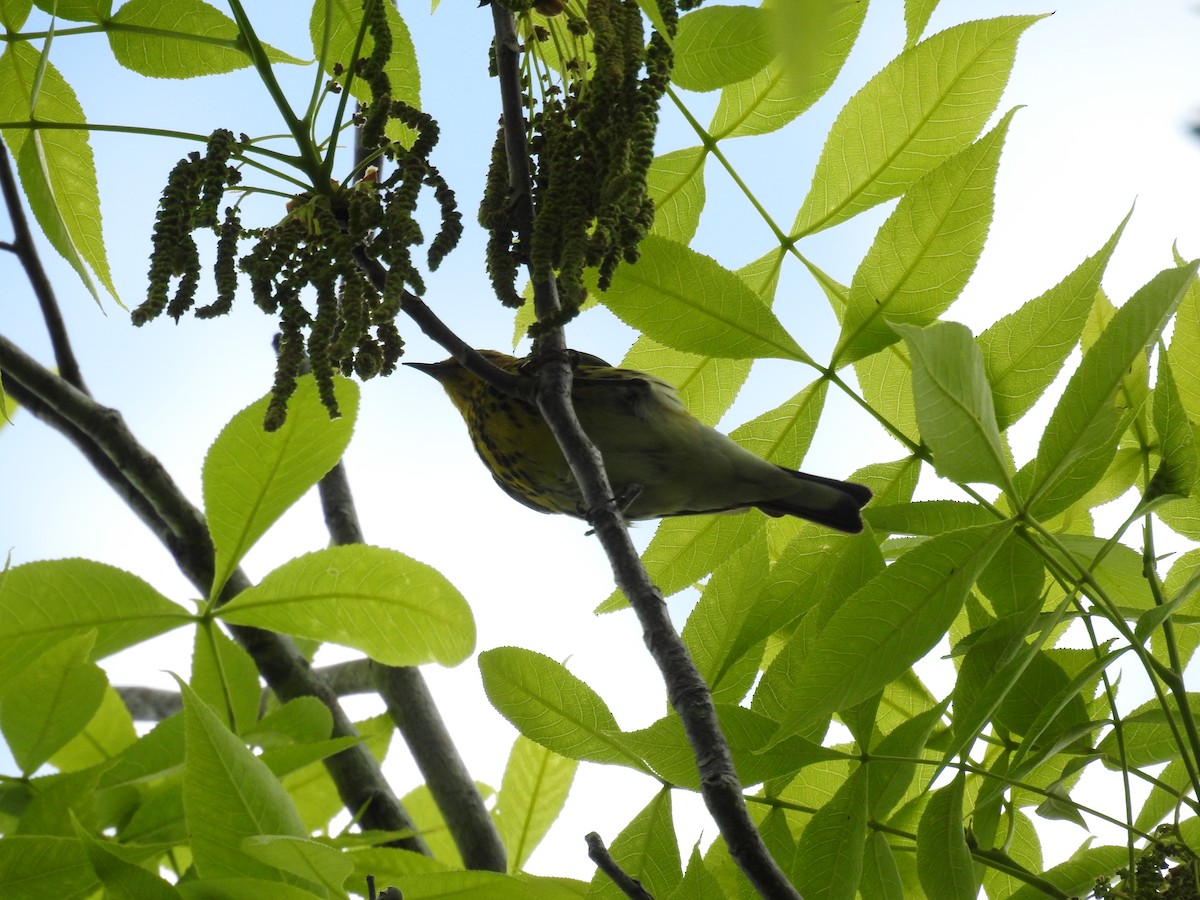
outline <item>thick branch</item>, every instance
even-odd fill
[[[408,746],[448,827],[466,868],[507,872],[506,851],[493,821],[444,723],[421,672],[418,667],[391,667],[373,663],[374,685],[386,702],[388,711]],[[328,529],[334,542],[339,545],[365,543],[343,463],[339,462],[320,482],[319,490]]]
[[[721,731],[710,692],[669,617],[661,594],[645,572],[615,501],[599,452],[580,426],[571,401],[571,369],[561,328],[547,329],[539,343],[540,354],[538,404],[578,482],[595,531],[610,562],[616,583],[629,600],[641,622],[647,647],[663,675],[669,700],[681,719],[698,764],[703,798],[728,846],[731,856],[762,896],[770,898],[800,898],[799,893],[770,854],[749,815],[727,743]],[[518,235],[526,238],[532,229],[532,207],[521,200],[532,196],[525,125],[521,107],[521,81],[513,14],[493,0],[492,9],[496,35],[495,49],[504,115],[503,124],[511,174]],[[553,321],[559,308],[552,278],[533,284],[536,310],[540,321]]]
[[[205,520],[174,483],[157,459],[138,443],[117,411],[102,406],[57,375],[48,370],[0,335],[0,368],[6,385],[36,402],[28,404],[29,411],[79,444],[87,444],[85,455],[123,498],[134,492],[144,501],[130,505],[165,544],[181,570],[203,595],[208,593],[213,573],[213,549]],[[230,630],[254,660],[270,688],[285,702],[300,696],[316,696],[330,709],[334,722],[334,736],[357,736],[356,730],[327,684],[317,675],[290,639],[278,634],[235,625]],[[325,760],[343,802],[367,829],[410,832],[414,826],[364,745],[358,744]],[[222,598],[227,599],[249,586],[248,578],[238,569],[229,580]],[[419,837],[406,838],[400,845],[427,854],[428,849]]]

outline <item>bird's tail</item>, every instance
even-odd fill
[[[809,474],[783,468],[799,482],[794,493],[754,505],[768,515],[774,516],[793,515],[824,526],[849,533],[858,533],[862,531],[863,525],[860,509],[872,498],[872,491],[863,485]]]

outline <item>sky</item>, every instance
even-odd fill
[[[999,114],[1020,105],[1004,149],[990,240],[971,282],[949,316],[977,331],[1054,284],[1102,244],[1136,202],[1135,213],[1104,280],[1110,296],[1119,303],[1169,262],[1173,241],[1185,258],[1200,254],[1200,142],[1188,130],[1200,117],[1200,14],[1188,0],[1039,3],[945,0],[934,14],[926,35],[967,19],[1004,14],[1054,12],[1025,32]],[[623,728],[643,727],[664,714],[666,701],[631,612],[595,617],[590,611],[612,590],[607,564],[582,522],[534,513],[505,498],[476,459],[456,414],[433,381],[410,369],[367,384],[347,464],[367,539],[437,567],[465,594],[477,617],[478,649],[517,644],[558,658],[605,697]],[[159,321],[137,330],[110,297],[99,308],[49,249],[45,256],[89,386],[100,401],[121,410],[133,431],[160,459],[199,506],[203,454],[229,416],[264,394],[271,381],[273,323],[248,303],[223,320]],[[434,160],[455,188],[468,230],[458,251],[428,280],[427,300],[447,323],[474,346],[510,350],[513,319],[490,298],[474,214],[498,113],[497,86],[485,76],[491,16],[469,3],[443,2],[433,15],[424,4],[401,4],[421,59],[423,103],[443,128]],[[0,516],[0,548],[15,563],[79,555],[127,568],[181,603],[195,595],[164,551],[64,440],[26,415],[0,433],[0,475],[6,515]],[[183,82],[146,80],[114,66],[101,39],[58,38],[51,58],[73,85],[90,120],[207,132],[219,126],[258,135],[281,130],[276,113],[254,78],[244,73]],[[875,0],[858,43],[833,90],[804,117],[767,141],[734,140],[722,148],[777,221],[789,224],[803,198],[825,133],[843,103],[903,45],[902,7],[897,0]],[[150,228],[165,173],[192,147],[176,141],[98,134],[93,136],[110,264],[121,298],[132,308],[144,290]],[[654,792],[655,783],[615,768],[583,766],[561,821],[531,862],[532,872],[591,876],[582,836],[595,829],[609,841]],[[425,674],[475,778],[498,787],[513,730],[486,702],[473,659],[451,670],[428,667]],[[705,181],[710,201],[693,246],[735,269],[771,248],[771,235],[714,165]],[[848,403],[832,399],[804,468],[840,478],[866,463],[902,455],[880,450],[879,433]],[[836,336],[832,316],[812,281],[795,265],[782,276],[776,312],[817,358],[828,353]],[[314,495],[297,504],[245,559],[251,579],[327,541]],[[802,250],[845,283],[891,205],[804,241]],[[190,651],[183,631],[106,661],[113,682],[167,685]],[[0,331],[46,362],[52,357],[16,261],[3,254],[0,266],[6,297]],[[795,393],[811,376],[783,363],[759,365],[724,424],[730,429]],[[571,344],[616,362],[634,335],[601,309],[567,333]],[[287,21],[275,2],[245,4],[264,40],[306,58],[306,16]],[[681,842],[690,847],[701,831],[713,836],[697,800],[675,807]],[[666,111],[658,152],[697,144],[677,114]],[[401,794],[420,782],[403,752],[392,752],[387,768]],[[430,362],[446,354],[410,327],[407,359]],[[281,76],[294,97],[307,98],[312,71],[283,68]],[[1037,417],[1013,438],[1018,457],[1027,458],[1037,439]],[[685,95],[703,122],[716,102],[713,95]],[[685,592],[669,602],[680,626],[695,596]],[[930,476],[920,486],[925,496],[955,496]],[[350,699],[352,715],[375,714],[377,706]],[[1064,855],[1086,835],[1067,825]],[[635,540],[647,543],[654,525],[639,524]],[[333,647],[319,661],[346,658]]]

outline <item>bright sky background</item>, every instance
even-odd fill
[[[1136,211],[1104,283],[1118,303],[1169,262],[1173,240],[1185,257],[1200,254],[1200,142],[1187,130],[1200,111],[1200,14],[1185,0],[1068,2],[1026,32],[1000,113],[1021,104],[1003,153],[991,239],[965,297],[950,313],[977,331],[1052,285],[1104,242],[1136,200]],[[438,568],[464,593],[477,615],[479,650],[513,643],[560,659],[604,696],[624,728],[642,727],[665,713],[665,697],[631,612],[596,618],[590,612],[612,589],[606,561],[582,523],[527,511],[502,495],[474,455],[458,418],[432,379],[404,370],[364,386],[358,432],[346,459],[368,541],[397,549]],[[266,392],[271,382],[273,324],[243,297],[241,310],[214,322],[160,320],[139,331],[110,299],[99,310],[66,266],[48,250],[46,258],[90,387],[98,400],[121,410],[131,427],[199,505],[201,464],[208,445],[231,415]],[[428,301],[447,323],[475,346],[510,349],[512,316],[492,300],[482,268],[482,237],[473,222],[498,113],[496,85],[485,77],[490,14],[466,2],[445,2],[432,17],[424,4],[401,4],[422,60],[422,102],[443,128],[434,159],[457,192],[469,232],[458,250],[429,281]],[[64,440],[26,415],[0,434],[0,477],[6,514],[0,518],[0,548],[15,563],[79,555],[127,568],[181,602],[194,595],[166,553]],[[60,37],[51,58],[74,86],[90,120],[208,132],[218,126],[260,135],[282,130],[262,88],[246,74],[178,82],[148,81],[114,67],[101,40]],[[832,91],[802,119],[758,147],[753,138],[725,143],[724,151],[777,221],[787,227],[804,196],[826,131],[846,99],[903,47],[902,7],[898,0],[875,0],[858,45]],[[100,134],[94,137],[109,256],[121,296],[131,308],[142,296],[155,205],[166,173],[191,147],[172,141]],[[594,829],[609,841],[654,792],[654,782],[611,767],[584,766],[561,822],[533,860],[534,872],[590,876],[582,835]],[[498,787],[513,730],[490,708],[471,660],[453,670],[425,669],[435,695],[474,777]],[[709,204],[694,246],[734,269],[770,249],[771,235],[719,169],[709,163]],[[857,411],[833,399],[804,468],[842,478],[864,463],[899,457]],[[833,318],[814,283],[793,263],[779,287],[776,312],[818,359],[833,346]],[[315,497],[309,496],[253,550],[244,565],[251,578],[327,542]],[[844,283],[891,205],[801,243],[802,251]],[[172,684],[163,670],[183,671],[191,635],[181,632],[108,661],[114,683]],[[1,331],[46,362],[52,360],[33,301],[13,258],[0,254],[0,278],[7,289]],[[812,378],[793,364],[775,362],[757,368],[726,424],[731,427],[789,397]],[[307,57],[307,12],[292,22],[270,18],[300,4],[246,3],[262,38],[298,56]],[[617,362],[633,336],[603,311],[590,314],[568,333],[572,344]],[[974,17],[1052,11],[1050,4],[945,0],[926,34]],[[681,840],[690,847],[702,827],[712,837],[698,802],[676,805]],[[677,115],[667,112],[659,152],[697,144]],[[387,763],[399,794],[418,784],[419,777],[399,746]],[[429,361],[446,355],[412,328],[404,328],[411,360]],[[311,71],[280,71],[299,104],[308,95]],[[694,598],[681,595],[670,602],[680,626]],[[1073,826],[1064,826],[1064,855],[1086,835]],[[706,122],[716,94],[689,98]],[[378,707],[350,700],[352,715],[374,714]],[[637,540],[648,541],[654,525],[641,524]],[[948,488],[926,481],[922,489],[943,494]]]

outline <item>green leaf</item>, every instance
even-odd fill
[[[935,469],[945,478],[959,482],[988,482],[1002,487],[1009,484],[1009,473],[996,422],[991,391],[984,370],[981,354],[968,329],[959,323],[944,322],[922,328],[899,324],[893,326],[907,344],[913,361],[913,388],[920,434],[933,453]]]
[[[1200,592],[1196,592],[1196,582],[1192,580],[1200,576],[1200,547],[1183,553],[1174,561],[1163,585],[1164,594],[1168,599],[1166,606],[1174,608],[1177,614],[1173,616],[1174,644],[1182,666],[1188,665],[1196,648],[1200,643]],[[1154,631],[1151,635],[1151,647],[1156,657],[1161,660],[1170,658],[1165,646],[1165,635],[1160,631]]]
[[[497,798],[495,813],[498,827],[508,854],[508,866],[510,874],[520,871],[562,810],[579,764],[535,743],[523,735],[518,735],[509,756]]]
[[[326,894],[313,892],[318,889],[313,885],[303,888],[266,879],[249,877],[222,877],[180,882],[176,888],[184,900],[256,900],[263,897],[269,897],[273,900],[324,900]]]
[[[1178,757],[1169,763],[1156,777],[1156,782],[1138,813],[1134,828],[1143,832],[1150,832],[1161,822],[1180,808],[1181,800],[1186,794],[1190,786],[1190,777],[1182,757]]]
[[[847,535],[807,526],[781,552],[769,575],[760,585],[754,602],[755,606],[734,646],[749,646],[801,619],[803,631],[789,644],[796,644],[802,658],[808,653],[808,644],[849,596],[884,569],[884,560],[879,551],[877,539],[872,534]],[[768,687],[777,675],[774,666],[764,678],[764,687]],[[780,684],[781,692],[786,694],[786,681]],[[767,715],[775,715],[777,710],[769,709]]]
[[[747,79],[764,68],[774,55],[775,45],[769,13],[760,7],[712,5],[696,10],[680,18],[674,44],[674,67],[671,80],[678,86],[689,91],[708,91]]]
[[[963,821],[964,775],[961,771],[949,785],[933,793],[921,818],[917,833],[917,868],[921,883],[929,900],[976,900],[978,893],[971,854],[967,844]]]
[[[89,897],[99,885],[83,845],[75,838],[34,835],[7,835],[0,842],[0,895],[7,900],[44,900],[48,897]]]
[[[32,0],[0,0],[0,24],[7,32],[19,32],[26,20],[32,8]]]
[[[1013,534],[1000,547],[991,561],[981,574],[978,583],[979,588],[990,601],[998,618],[1003,618],[1039,603],[1045,579],[1045,566],[1042,556],[1018,534]]]
[[[686,245],[690,242],[696,231],[705,202],[704,165],[707,158],[707,148],[699,146],[674,151],[655,157],[646,175],[647,194],[656,206],[652,233]]]
[[[29,205],[51,245],[72,267],[98,303],[99,297],[88,271],[117,299],[104,247],[99,196],[93,155],[86,130],[69,128],[41,129],[7,128],[2,134],[12,153]],[[74,91],[57,69],[26,41],[12,41],[0,57],[0,122],[47,122],[82,125],[86,119]]]
[[[185,749],[183,800],[196,872],[205,879],[250,877],[297,885],[307,882],[254,858],[243,848],[244,839],[260,835],[286,835],[303,839],[308,835],[286,791],[261,761],[223,725],[217,716],[186,684],[180,683],[184,701]]]
[[[1193,280],[1189,284],[1177,312],[1169,349],[1180,398],[1191,420],[1200,422],[1200,280]]]
[[[792,687],[775,741],[800,732],[834,711],[854,705],[884,687],[930,650],[957,615],[971,585],[1010,530],[1009,522],[962,530],[933,537],[898,558],[840,605],[816,636],[807,655],[791,679]]]
[[[192,616],[136,576],[114,567],[79,559],[31,562],[0,572],[0,684],[6,684],[46,651],[70,638],[94,630],[96,635],[92,658],[99,659],[191,621]]]
[[[266,714],[243,734],[244,738],[267,749],[281,744],[302,743],[326,739],[332,734],[333,720],[329,709],[318,698],[302,696],[288,701],[278,708]]]
[[[353,864],[340,850],[307,838],[284,835],[260,835],[250,837],[243,841],[242,848],[248,856],[275,868],[322,887],[336,895],[353,870]]]
[[[808,385],[788,400],[735,429],[730,435],[736,442],[761,457],[786,468],[795,468],[800,465],[812,441],[828,390],[828,382],[822,379]]]
[[[752,361],[747,359],[725,359],[701,356],[664,347],[641,334],[620,364],[621,368],[635,369],[661,378],[674,386],[685,406],[692,415],[713,428],[733,403],[750,372]]]
[[[128,0],[104,25],[114,57],[119,64],[139,74],[150,77],[180,79],[231,72],[249,66],[252,60],[243,47],[236,22],[203,0],[172,0],[169,4],[156,0]],[[301,60],[264,44],[268,57],[272,63],[302,64]]]
[[[448,827],[445,819],[427,784],[421,784],[400,798],[400,805],[408,811],[418,833],[422,836],[434,859],[445,863],[452,868],[461,868],[463,863],[457,847]],[[476,781],[475,787],[478,794],[484,801],[489,800],[492,790]]]
[[[651,896],[666,896],[682,879],[682,868],[672,815],[670,789],[660,790],[611,843],[608,848],[612,857],[627,874],[639,880]],[[617,900],[626,896],[606,874],[598,870],[593,877],[588,897],[603,900]]]
[[[861,387],[864,399],[870,407],[896,430],[911,440],[914,447],[920,444],[915,402],[912,391],[912,365],[907,346],[902,343],[894,343],[881,351],[854,362],[854,369]]]
[[[216,550],[215,572],[210,597],[215,599],[245,554],[280,515],[322,478],[340,459],[350,439],[357,411],[359,390],[355,382],[338,377],[334,385],[342,417],[332,420],[320,401],[313,376],[300,377],[288,407],[287,421],[276,432],[264,432],[262,421],[271,397],[264,397],[235,415],[222,431],[206,455],[203,470],[204,507]]]
[[[904,887],[894,855],[885,835],[879,831],[873,831],[868,836],[865,847],[860,888],[863,897],[869,897],[873,900],[904,900]]]
[[[10,396],[0,386],[0,431],[7,425],[11,423],[12,417],[15,413],[18,407],[15,400]]]
[[[781,128],[802,114],[829,89],[854,45],[866,13],[867,4],[840,0],[805,0],[774,5],[781,56],[747,79],[724,87],[708,131],[716,140],[745,135],[764,134]]]
[[[796,537],[784,550],[758,594],[756,614],[757,636],[763,636],[778,631],[784,636],[792,622],[799,622],[767,667],[754,695],[753,709],[775,720],[785,718],[789,713],[797,673],[803,670],[816,638],[829,620],[853,593],[885,568],[875,537],[868,530],[858,535],[843,535],[810,528]],[[827,715],[805,726],[799,734],[811,740],[819,740]],[[756,633],[747,632],[745,640]]]
[[[464,598],[437,570],[395,551],[366,545],[345,545],[307,554],[284,564],[219,609],[217,616],[226,621],[350,646],[387,665],[419,665],[434,661],[453,666],[467,658],[475,647],[475,629],[471,611]]]
[[[996,517],[978,504],[961,501],[933,500],[877,506],[873,503],[864,510],[864,519],[877,531],[899,534],[930,536],[968,527],[990,524],[996,522]]]
[[[687,620],[682,631],[682,638],[696,666],[714,692],[714,701],[736,703],[742,699],[757,674],[757,656],[745,658],[751,646],[766,637],[766,633],[759,633],[762,609],[757,605],[758,587],[767,576],[768,562],[765,530],[761,530],[717,569]]]
[[[922,463],[919,457],[910,455],[898,460],[867,465],[852,474],[851,480],[863,484],[871,489],[874,495],[873,504],[897,504],[911,501],[920,472]]]
[[[855,770],[830,801],[821,806],[809,821],[799,839],[790,874],[803,895],[831,900],[853,900],[859,888],[863,865],[864,847],[867,835],[867,780],[861,767]]]
[[[1125,846],[1104,846],[1094,847],[1085,845],[1068,860],[1042,873],[1040,877],[1063,892],[1065,896],[1085,895],[1095,887],[1096,879],[1101,876],[1112,876],[1118,868],[1127,865],[1129,860],[1128,851]],[[1007,900],[1045,900],[1046,894],[1044,888],[1037,884],[1024,884],[1019,890],[1008,896]]]
[[[174,886],[142,867],[124,859],[113,850],[111,842],[99,840],[91,836],[79,823],[74,822],[76,835],[85,848],[92,866],[104,887],[106,900],[179,900],[181,895]]]
[[[1167,762],[1178,758],[1179,750],[1172,731],[1157,700],[1153,699],[1140,705],[1125,717],[1123,726],[1124,754],[1114,732],[1110,731],[1097,745],[1097,751],[1101,754],[1105,764],[1115,768],[1141,768]],[[1200,703],[1200,692],[1187,692],[1188,704],[1195,710]]]
[[[939,33],[898,56],[864,86],[843,108],[828,135],[815,171],[810,191],[797,215],[792,231],[793,238],[827,228],[903,193],[921,177],[970,144],[994,112],[1011,70],[1018,38],[1040,16],[1018,16],[968,22]]]
[[[925,325],[934,321],[961,292],[977,262],[985,241],[993,210],[995,180],[1002,147],[1014,109],[984,137],[952,157],[914,183],[876,234],[875,240],[856,271],[849,290],[839,341],[833,357],[835,366],[863,358],[895,342],[898,336],[891,326],[898,323]]]
[[[645,764],[623,745],[616,720],[600,696],[559,663],[544,655],[515,647],[500,647],[480,653],[479,661],[485,692],[496,709],[527,737],[550,750],[572,759],[621,764],[646,772]]]
[[[42,10],[55,16],[60,19],[98,23],[111,14],[112,0],[36,0],[36,5]]]
[[[977,636],[964,655],[953,693],[955,715],[952,727],[953,739],[943,752],[943,765],[947,765],[954,756],[973,742],[1027,668],[1051,632],[1065,607],[1061,607],[1046,621],[1032,644],[1026,644],[1026,637],[1034,627],[1040,610],[1039,606],[1028,606],[992,624]]]
[[[61,772],[79,771],[110,761],[138,740],[130,713],[118,692],[110,685],[106,685],[101,703],[94,716],[75,737],[50,757],[49,762]]]
[[[258,722],[262,700],[262,690],[257,667],[247,651],[210,623],[196,629],[190,684],[200,698],[220,714],[225,725],[239,735]]]
[[[1071,798],[1066,788],[1059,783],[1055,783],[1049,788],[1045,797],[1036,808],[1036,813],[1041,817],[1048,820],[1055,820],[1071,822],[1083,829],[1087,829],[1087,822],[1083,817],[1077,805]]]
[[[536,892],[525,879],[488,871],[449,871],[445,872],[430,872],[408,875],[403,878],[403,900],[443,900],[448,897],[457,900],[535,900],[543,895]]]
[[[867,768],[871,817],[883,821],[904,796],[917,771],[917,762],[924,754],[929,737],[944,715],[949,702],[948,698],[940,704],[903,722],[881,739],[871,750],[872,757],[891,757],[891,759],[870,759]]]
[[[651,234],[641,241],[639,262],[622,264],[615,273],[609,290],[599,298],[620,320],[668,347],[708,356],[732,358],[775,357],[809,362],[809,357],[792,339],[765,303],[739,277],[710,258],[679,243]]]
[[[938,3],[938,0],[905,0],[904,12],[907,36],[906,41],[906,47],[911,47],[917,44],[927,25],[932,14]]]
[[[104,672],[88,659],[95,643],[95,631],[65,638],[37,658],[23,671],[5,682],[0,697],[0,727],[16,762],[27,778],[86,726],[100,707],[107,684]]]
[[[363,4],[354,0],[315,0],[309,22],[313,51],[324,70],[343,86],[355,68],[352,53],[362,25]],[[389,80],[392,99],[400,100],[417,109],[421,107],[419,70],[415,47],[408,29],[394,3],[383,3],[393,49],[384,70]],[[360,101],[371,100],[369,87],[363,79],[355,77],[350,83],[350,94]],[[411,131],[397,123],[388,123],[387,134],[392,139],[408,142]],[[359,58],[367,58],[375,44],[368,32],[363,38]],[[327,46],[325,28],[327,15],[331,20]],[[335,66],[341,65],[341,74],[335,74]]]
[[[693,849],[682,879],[673,892],[668,895],[668,900],[726,900],[726,896],[715,877],[709,870],[700,854],[697,844]]]
[[[1145,501],[1161,496],[1188,497],[1195,485],[1199,466],[1193,432],[1193,427],[1180,397],[1170,363],[1169,354],[1164,351],[1158,359],[1158,378],[1153,395],[1152,421],[1158,438],[1161,460],[1146,490]]]
[[[1025,506],[1044,518],[1063,510],[1101,478],[1116,449],[1116,442],[1122,428],[1122,413],[1115,401],[1125,375],[1144,352],[1159,337],[1195,275],[1197,263],[1159,273],[1119,309],[1094,345],[1089,349],[1067,385],[1050,418],[1039,445],[1032,480],[1024,495]]]
[[[1056,377],[1068,355],[1078,342],[1107,264],[1129,219],[1128,214],[1101,249],[1086,259],[1059,283],[995,323],[977,337],[987,377],[992,387],[995,410],[1000,430],[1004,430],[1022,417]]]

